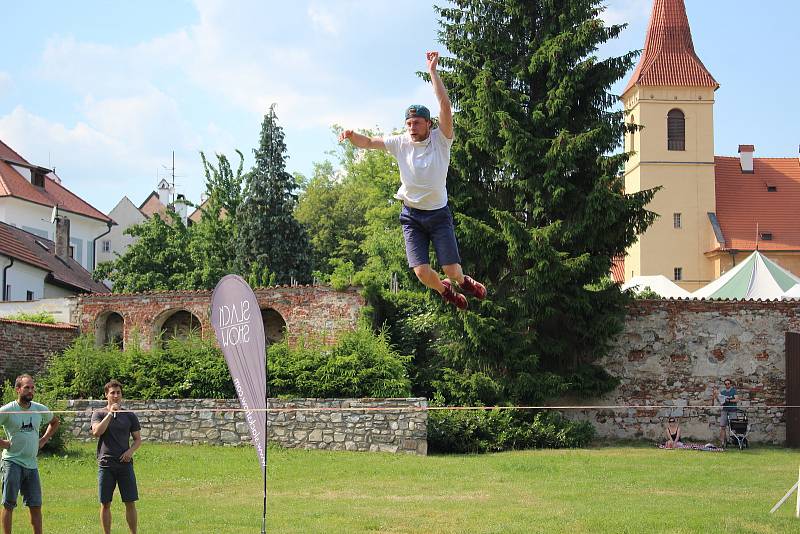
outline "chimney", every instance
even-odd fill
[[[56,256],[66,261],[70,256],[70,221],[67,217],[61,216],[56,217],[55,244],[55,252]]]
[[[174,206],[175,211],[179,216],[185,226],[187,223],[187,219],[188,207],[187,202],[183,194],[178,194]]]
[[[740,155],[740,161],[741,169],[742,173],[750,174],[754,174],[753,155],[755,149],[754,145],[739,145],[738,151]]]

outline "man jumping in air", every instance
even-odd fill
[[[426,286],[440,293],[444,300],[463,310],[468,309],[466,294],[482,300],[486,295],[486,287],[463,273],[453,226],[453,217],[447,202],[446,182],[453,139],[453,122],[451,105],[447,91],[437,71],[439,52],[427,52],[427,67],[440,108],[439,127],[434,129],[428,107],[413,104],[405,110],[405,134],[386,137],[368,137],[346,129],[339,136],[340,143],[347,139],[358,148],[387,150],[397,160],[400,172],[401,184],[394,197],[403,202],[400,219],[403,229],[407,259],[419,280]],[[441,280],[437,272],[430,267],[429,248],[431,241],[447,279]],[[456,282],[464,294],[455,291],[452,281]]]

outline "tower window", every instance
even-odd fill
[[[106,253],[110,252],[110,240],[103,240],[102,243],[102,252]]]
[[[678,281],[682,280],[682,267],[675,267],[674,270],[674,281]]]
[[[668,150],[673,151],[685,151],[685,115],[680,109],[673,109],[668,114],[667,122],[668,146]]]
[[[673,216],[673,228],[678,229],[682,228],[681,213],[674,213]]]

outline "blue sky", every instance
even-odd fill
[[[264,112],[274,102],[285,133],[289,157],[287,169],[307,174],[336,147],[330,125],[392,129],[402,125],[402,111],[409,102],[423,102],[436,109],[431,91],[414,73],[424,68],[424,51],[443,48],[437,41],[437,15],[428,1],[298,0],[291,2],[244,0],[99,1],[70,2],[42,0],[35,2],[9,2],[4,8],[6,23],[0,35],[0,138],[34,164],[54,166],[66,186],[106,213],[125,195],[139,205],[165,174],[175,150],[178,191],[197,202],[204,187],[199,152],[234,154],[234,148],[243,151],[249,168]],[[798,157],[800,111],[795,98],[800,80],[796,57],[800,1],[784,0],[756,3],[743,0],[686,0],[695,46],[702,61],[721,84],[715,107],[716,154],[735,155],[738,144],[756,144],[757,156]],[[642,48],[652,0],[607,0],[606,21],[631,23],[621,38],[601,49],[601,56]]]

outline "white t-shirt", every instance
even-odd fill
[[[394,197],[410,207],[423,210],[435,210],[447,205],[446,181],[450,158],[450,151],[453,140],[445,137],[439,128],[431,130],[428,138],[420,142],[413,142],[408,133],[384,138],[384,143],[388,152],[396,158],[400,170],[401,185]]]

